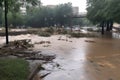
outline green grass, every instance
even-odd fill
[[[29,70],[28,65],[29,65],[27,61],[19,59],[0,59],[0,80],[27,80],[28,74],[29,74]]]

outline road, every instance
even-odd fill
[[[41,49],[39,45],[36,46],[36,49],[40,49],[39,48],[44,52],[47,53],[53,53],[57,55],[57,57],[54,61],[54,62],[59,64],[60,65],[59,68],[53,68],[49,63],[46,68],[47,70],[52,72],[43,79],[44,80],[119,80],[120,78],[119,73],[120,75],[120,68],[119,70],[120,64],[120,45],[120,40],[116,39],[107,39],[101,38],[97,39],[97,38],[92,39],[88,38],[84,38],[74,39],[76,38],[67,39],[67,41],[66,42],[66,37],[63,36],[61,40],[57,40],[58,38],[58,36],[54,36],[46,40],[50,40],[52,44],[51,45],[51,46],[46,48],[42,47],[41,46]]]

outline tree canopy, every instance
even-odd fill
[[[51,7],[47,6],[42,6],[39,8],[40,7],[36,8],[33,8],[35,9],[29,8],[27,11],[27,18],[28,20],[27,25],[37,27],[43,26],[41,27],[48,26],[54,26],[55,24],[59,26],[66,25],[68,25],[69,24],[71,19],[70,16],[71,14],[72,16],[72,4],[70,3],[64,3],[66,4],[62,4]]]
[[[41,4],[42,3],[38,0],[7,0],[7,8],[8,20],[8,24],[11,24],[15,26],[18,25],[23,25],[21,24],[25,22],[22,21],[24,16],[22,16],[21,11],[21,7],[24,7],[22,6],[27,7],[25,8],[32,6],[30,7],[35,6],[37,6]],[[4,21],[4,18],[1,18],[5,16],[3,15],[4,13],[3,14],[4,9],[5,5],[4,7],[5,3],[4,5],[5,1],[6,0],[0,0],[0,5],[1,9],[0,7],[0,15],[1,13],[0,18],[1,16],[0,21],[1,25]]]
[[[73,24],[74,25],[81,25],[81,26],[85,25],[86,21],[86,19],[74,19],[70,17],[73,15],[73,11],[72,7],[73,9],[72,3],[67,3],[56,5],[51,6],[53,7],[49,6],[43,6],[39,0],[10,0],[6,3],[8,3],[8,26],[16,27],[17,26],[24,26],[28,27],[26,26],[35,27],[44,27],[55,26],[55,25],[59,27],[64,26],[69,26]],[[6,0],[0,0],[1,7],[0,10],[0,25],[5,26],[3,25],[4,21],[4,1]],[[25,14],[21,13],[21,8],[24,8],[25,10]]]
[[[104,21],[108,20],[112,20],[116,22],[120,22],[119,20],[120,12],[120,0],[87,0],[87,7],[88,15],[87,13],[88,20],[89,18],[92,22],[97,23],[98,23],[104,20]]]
[[[113,23],[114,22],[118,22],[119,24],[120,20],[119,21],[120,17],[119,19],[120,13],[120,0],[87,0],[87,9],[88,13],[87,16],[89,20],[96,24],[101,23],[99,24],[103,24],[102,25],[107,27],[107,31],[110,31],[112,29]]]

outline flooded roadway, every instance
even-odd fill
[[[44,45],[37,44],[35,45],[35,49],[33,50],[39,50],[45,53],[52,54],[56,54],[56,60],[55,58],[54,62],[60,65],[58,67],[54,67],[49,64],[43,66],[47,69],[45,70],[51,73],[42,80],[120,80],[120,68],[119,70],[120,64],[120,41],[119,39],[115,39],[93,38],[78,38],[80,39],[72,38],[67,38],[64,36],[63,35],[61,40],[58,40],[61,35],[56,35],[48,38],[40,37],[39,37],[35,35],[23,35],[19,36],[11,36],[10,39],[12,40],[24,38],[25,39],[32,39],[33,43],[43,41],[49,41],[52,43],[48,46],[50,47],[42,47],[47,44],[42,44]],[[1,38],[1,41],[4,41],[4,38]],[[41,75],[41,72],[40,73]]]
[[[52,71],[51,74],[50,74],[43,79],[44,80],[119,80],[120,78],[119,73],[120,75],[120,68],[119,70],[120,64],[120,40],[116,39],[101,39],[93,38],[95,39],[85,38],[76,39],[74,38],[68,39],[68,41],[65,41],[66,38],[63,37],[63,40],[57,40],[57,37],[59,36],[54,36],[48,39],[52,42],[52,43],[50,47],[46,48],[41,48],[42,51],[47,51],[51,53],[55,53],[57,56],[57,58],[53,61],[59,64],[59,69],[53,68],[48,69],[48,71]],[[36,49],[40,47],[38,46],[36,46]],[[68,42],[71,41],[73,42]]]

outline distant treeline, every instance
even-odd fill
[[[26,8],[26,12],[23,14],[21,10],[22,9],[17,9],[20,8],[19,4],[17,3],[12,5],[15,5],[13,6],[9,5],[8,18],[8,25],[11,27],[22,26],[29,27],[27,26],[32,27],[42,27],[57,26],[57,27],[60,26],[60,27],[63,26],[80,25],[81,26],[89,25],[90,23],[86,18],[78,19],[80,18],[76,19],[71,18],[72,14],[73,14],[72,5],[71,3],[60,4],[53,7],[46,6],[42,6],[40,2],[38,3],[40,4],[35,4],[32,6],[28,6],[30,5],[23,6]],[[4,9],[2,6],[0,9],[0,25],[3,26],[4,26]],[[34,0],[36,1],[38,0]],[[29,4],[28,2],[27,4]],[[33,4],[32,2],[31,4]]]

